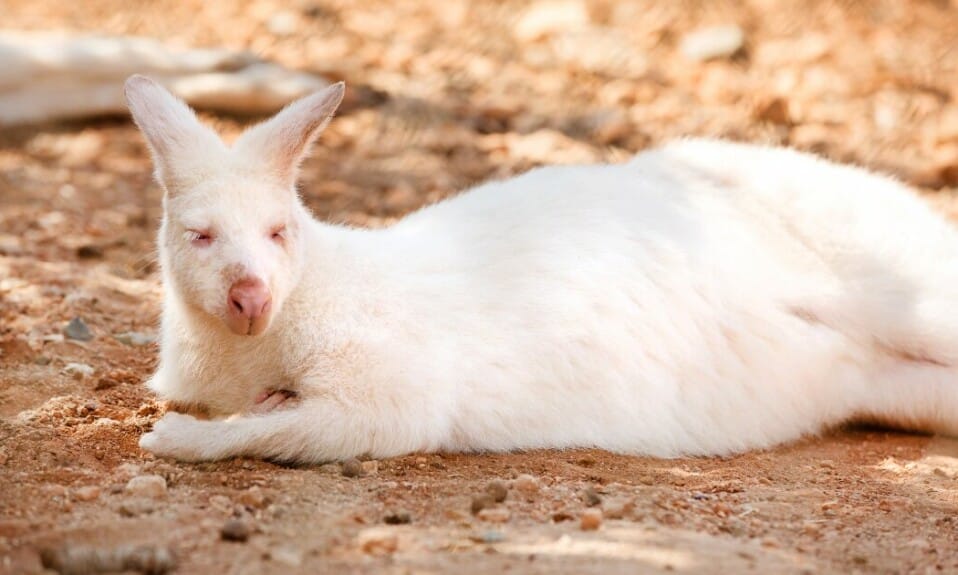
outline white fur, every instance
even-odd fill
[[[350,229],[317,222],[300,204],[289,181],[275,175],[275,159],[286,154],[294,165],[333,110],[306,104],[259,128],[234,147],[152,143],[161,172],[176,171],[176,190],[169,186],[160,244],[165,287],[161,365],[149,385],[164,398],[203,405],[215,415],[241,414],[210,421],[169,413],[140,442],[148,451],[189,461],[242,455],[302,461],[336,460],[364,454],[382,458],[416,451],[596,447],[625,453],[664,456],[725,454],[778,444],[857,417],[925,431],[958,433],[958,235],[908,190],[891,180],[791,151],[704,140],[679,141],[641,154],[628,164],[542,168],[506,181],[489,183],[413,214],[387,230]],[[222,270],[239,263],[269,278],[278,310],[264,335],[239,337],[225,328],[215,309],[227,289]],[[128,89],[135,117],[150,139],[191,132],[199,142],[209,134],[170,97],[137,80]],[[174,231],[190,216],[225,230],[221,247],[196,248]],[[296,231],[286,251],[278,252],[261,231],[285,217]],[[279,388],[297,397],[278,396],[262,414],[254,399]],[[190,149],[188,158],[176,159],[182,145]]]

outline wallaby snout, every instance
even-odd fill
[[[233,332],[240,335],[258,335],[263,332],[269,323],[271,309],[272,297],[269,289],[260,279],[253,277],[245,277],[232,284],[228,293],[228,325]]]

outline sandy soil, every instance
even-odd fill
[[[0,572],[91,572],[117,569],[195,573],[317,572],[420,573],[548,572],[845,573],[958,572],[958,441],[870,429],[843,430],[776,449],[724,459],[655,460],[584,451],[486,455],[422,455],[362,464],[359,477],[345,477],[341,465],[293,468],[249,460],[190,465],[155,459],[137,449],[136,440],[164,410],[140,384],[156,364],[156,345],[136,339],[154,334],[161,293],[152,251],[161,202],[141,140],[125,118],[24,128],[0,132]],[[399,1],[252,3],[172,1],[137,4],[112,0],[65,3],[0,0],[5,26],[156,35],[176,43],[240,48],[349,82],[349,98],[304,171],[303,196],[320,218],[376,227],[480,180],[513,174],[544,163],[617,161],[670,136],[701,134],[790,145],[893,173],[919,188],[945,213],[955,214],[958,157],[958,3],[943,1],[561,2],[548,18],[533,4]],[[736,24],[746,36],[736,54],[703,62],[682,55],[685,35],[706,26]],[[87,342],[64,337],[66,323],[79,316],[93,333]],[[247,119],[206,117],[232,135]],[[500,503],[483,496],[494,480],[507,497]]]

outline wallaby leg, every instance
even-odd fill
[[[958,437],[958,369],[917,360],[887,357],[881,364],[868,388],[865,404],[858,418],[864,421],[878,423],[901,429],[937,433]]]
[[[394,415],[381,418],[370,417],[368,411],[350,408],[336,401],[312,399],[300,401],[295,407],[275,410],[264,414],[245,415],[225,420],[204,421],[185,414],[167,413],[140,441],[140,446],[157,455],[188,461],[218,460],[238,456],[245,456],[283,461],[316,462],[338,460],[365,454],[382,457],[428,448],[410,432],[410,424],[403,430],[401,420]]]

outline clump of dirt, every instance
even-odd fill
[[[252,459],[190,465],[155,459],[137,448],[138,437],[164,412],[142,385],[155,366],[160,289],[152,241],[162,208],[143,141],[126,118],[19,128],[0,132],[0,572],[137,570],[191,573],[250,572],[627,572],[909,572],[958,571],[958,442],[861,428],[731,458],[656,460],[586,450],[488,455],[424,455],[307,467],[286,467]],[[937,209],[956,215],[958,173],[958,11],[953,3],[915,0],[710,2],[563,0],[498,3],[310,0],[289,5],[269,0],[245,4],[191,0],[130,5],[112,0],[54,4],[11,0],[4,11],[4,27],[153,35],[175,43],[243,49],[348,83],[347,101],[303,171],[302,197],[320,218],[362,226],[380,226],[481,180],[505,177],[545,163],[616,161],[673,136],[706,135],[792,146],[892,173],[922,190]],[[205,117],[232,137],[248,119]]]

